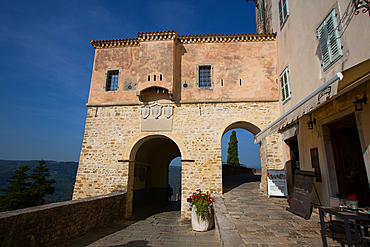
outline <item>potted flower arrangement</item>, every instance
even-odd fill
[[[198,231],[206,231],[212,228],[213,228],[214,223],[213,214],[213,210],[212,205],[214,201],[209,192],[204,193],[199,189],[195,191],[197,192],[193,192],[191,196],[192,204],[192,226],[193,230]]]

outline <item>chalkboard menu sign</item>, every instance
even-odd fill
[[[315,174],[315,172],[311,171],[306,171],[296,170],[294,175],[295,179],[292,198],[290,206],[287,210],[304,218],[307,219],[310,217],[311,211],[311,197],[313,185]]]

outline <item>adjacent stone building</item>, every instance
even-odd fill
[[[166,187],[168,183],[168,166],[174,158],[181,157],[182,167],[181,197],[182,201],[181,211],[182,217],[189,217],[189,212],[186,207],[186,198],[198,188],[217,194],[223,193],[222,180],[221,138],[228,130],[242,128],[256,134],[266,127],[279,116],[279,88],[277,84],[275,34],[197,35],[181,36],[175,31],[138,33],[137,38],[129,39],[105,40],[91,41],[95,52],[84,137],[74,191],[73,199],[100,195],[118,191],[127,191],[127,217],[131,214],[132,205],[153,201],[166,201]],[[280,134],[273,134],[262,140],[260,149],[262,168],[262,177],[261,188],[266,188],[266,169],[283,169],[283,159]]]

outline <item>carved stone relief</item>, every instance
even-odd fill
[[[149,106],[145,105],[146,106],[142,106],[141,109],[141,117],[144,119],[148,118],[149,114],[150,116],[150,111]]]
[[[163,107],[164,111],[164,115],[166,118],[170,118],[173,114],[173,106],[171,105],[166,105]]]
[[[153,117],[156,119],[158,119],[162,113],[162,105],[160,105],[156,103],[157,104],[155,104],[151,106],[152,112]]]

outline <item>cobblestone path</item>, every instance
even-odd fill
[[[319,219],[318,213],[313,213],[310,219],[306,220],[287,211],[288,204],[285,198],[273,197],[269,198],[259,190],[259,183],[253,175],[242,175],[238,176],[224,177],[224,192],[223,200],[228,212],[233,220],[242,239],[246,246],[322,246]],[[334,241],[328,236],[328,246],[342,246],[339,242]]]
[[[308,221],[287,211],[288,205],[285,198],[268,198],[259,189],[259,177],[252,175],[224,176],[224,194],[222,198],[228,214],[234,223],[243,242],[240,246],[272,246],[322,246],[318,213],[314,212]],[[150,204],[150,206],[135,208],[133,217],[97,231],[70,243],[64,247],[99,246],[113,246],[117,247],[130,246],[222,246],[215,229],[207,232],[192,232],[190,221],[180,221],[180,206],[177,201],[170,204]],[[328,237],[328,246],[344,246],[345,242],[337,242]]]

